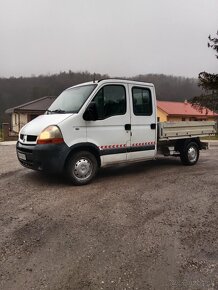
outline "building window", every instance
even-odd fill
[[[186,118],[182,118],[182,121],[186,121]]]
[[[18,116],[15,112],[14,117],[15,121],[15,125],[19,124],[18,123]]]

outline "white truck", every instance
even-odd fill
[[[32,169],[63,173],[76,185],[86,184],[92,180],[100,167],[123,162],[133,162],[154,159],[157,154],[180,156],[182,163],[186,165],[194,165],[199,159],[199,150],[206,149],[206,144],[200,141],[199,137],[215,134],[215,122],[185,122],[173,123],[169,122],[157,123],[155,89],[153,84],[140,82],[114,79],[107,79],[80,84],[69,88],[62,92],[49,108],[44,115],[39,116],[24,126],[20,131],[16,148],[19,161],[24,166]]]

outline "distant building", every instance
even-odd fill
[[[50,106],[54,101],[57,98],[53,96],[46,96],[39,99],[17,106],[13,108],[8,109],[4,112],[11,115],[11,131],[18,133],[21,128],[22,127],[27,123],[38,116],[43,114]]]
[[[157,101],[157,113],[158,121],[161,122],[168,122],[189,121],[212,121],[217,120],[218,116],[216,113],[208,109],[205,109],[199,110],[195,108],[189,103],[187,101],[183,102],[175,102],[161,101]]]

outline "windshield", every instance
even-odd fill
[[[92,84],[94,85],[88,85],[70,88],[62,92],[58,97],[52,104],[47,111],[48,115],[50,113],[78,113],[80,109],[90,95],[92,93],[96,86],[96,84]]]

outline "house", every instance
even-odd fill
[[[17,106],[13,108],[8,109],[4,112],[11,115],[11,131],[18,133],[23,126],[30,121],[36,117],[44,113],[50,106],[54,101],[57,98],[53,96],[46,96],[39,99]]]
[[[213,121],[217,120],[218,116],[216,113],[210,110],[205,108],[200,110],[194,107],[189,103],[187,101],[181,102],[158,101],[157,101],[157,113],[158,121],[161,122],[168,122],[189,121]]]

